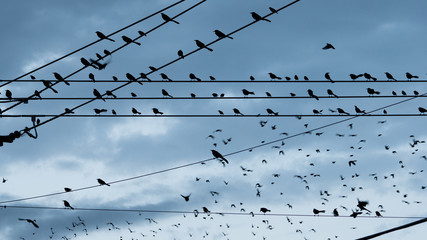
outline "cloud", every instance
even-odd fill
[[[22,71],[24,72],[28,72],[33,70],[43,65],[60,57],[64,55],[57,52],[52,51],[48,51],[48,52],[41,53],[37,53],[33,54],[33,58],[29,61],[22,67]],[[69,57],[63,60],[65,62],[69,62],[73,61],[73,57]]]

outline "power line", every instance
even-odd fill
[[[256,118],[260,117],[281,118],[285,117],[298,118],[309,118],[332,117],[349,117],[353,116],[364,117],[427,117],[427,114],[368,114],[364,115],[352,114],[347,115],[331,114],[325,114],[321,115],[317,114],[299,114],[271,115],[263,114],[241,115],[220,115],[218,114],[214,115],[204,114],[206,115],[198,114],[188,114],[158,115],[152,115],[118,114],[114,115],[110,114],[103,115],[99,114],[68,114],[61,117],[80,118]],[[24,118],[39,117],[37,118],[46,117],[53,117],[57,115],[53,114],[6,114],[4,115],[0,115],[0,117],[5,118]]]
[[[353,116],[342,120],[337,121],[315,128],[314,128],[288,136],[260,144],[223,155],[224,156],[230,156],[255,149],[293,138],[312,132],[326,128],[345,122],[349,121],[367,114],[372,114],[372,113],[410,101],[417,97],[415,97],[403,100],[369,111],[366,114]],[[177,166],[140,175],[132,177],[122,179],[110,182],[107,184],[114,184],[118,183],[125,182],[150,176],[172,171],[204,163],[211,161],[216,160],[216,158],[210,158],[203,160],[194,162]],[[5,201],[1,201],[0,204],[4,204],[8,203],[24,201],[42,198],[64,194],[79,191],[90,189],[103,186],[101,185],[94,185],[75,189],[69,192],[59,192],[41,195],[23,198]],[[420,96],[426,96],[427,93],[425,93]]]
[[[9,84],[13,82],[20,82],[23,80],[19,81],[17,80],[28,75],[44,68],[52,64],[70,56],[78,52],[99,42],[103,40],[104,39],[99,39],[67,54],[41,66],[16,78],[12,80],[0,80],[0,82],[5,81],[7,82],[1,85],[0,84],[0,88]],[[133,26],[154,16],[160,13],[181,3],[185,1],[186,0],[181,0],[168,6],[139,20],[120,29],[110,34],[106,35],[106,37],[110,37],[128,28]]]
[[[403,229],[417,225],[422,223],[427,222],[427,218],[424,218],[417,221],[413,222],[397,227],[384,231],[374,234],[364,237],[356,239],[357,240],[366,240],[378,237],[379,236],[386,234]]]
[[[231,80],[223,79],[195,81],[191,80],[181,79],[182,80],[176,79],[172,81],[168,81],[151,79],[150,81],[144,81],[144,83],[167,83],[171,84],[176,83],[209,83],[211,84],[220,83],[270,83],[274,84],[281,83],[298,83],[302,84],[307,83],[326,83],[333,84],[327,80],[314,80],[314,79],[306,81],[297,81],[293,80],[289,81],[283,81],[261,80]],[[398,80],[394,81],[384,80],[371,81],[365,80],[353,80],[334,80],[334,83],[426,83],[427,80]],[[94,82],[93,80],[85,79],[75,79],[71,80],[67,80],[67,82],[84,83],[112,83],[129,82],[129,80],[120,80],[98,79]],[[13,80],[16,83],[41,83],[37,80],[26,79],[24,80]],[[11,80],[4,80],[0,80],[0,82],[6,82]],[[52,79],[48,81],[57,81],[56,79]]]
[[[208,0],[203,0],[190,7],[178,14],[173,17],[170,19],[174,19],[184,14],[194,8]],[[143,35],[140,35],[131,41],[135,41],[142,37],[147,35],[155,30],[159,28],[167,23],[167,21],[164,22],[149,30]],[[89,66],[85,66],[64,77],[62,78],[65,80],[83,70]],[[129,45],[131,43],[127,43],[123,45],[110,52],[110,54],[112,54],[116,52]],[[23,102],[19,102],[3,110],[3,112],[5,112],[21,104]],[[38,92],[40,94],[49,88],[46,87]],[[50,86],[52,87],[59,83],[60,83],[60,81],[56,81]],[[118,88],[117,89],[121,88],[129,84],[129,83],[125,84],[124,84]],[[35,93],[28,98],[36,97]],[[82,105],[83,106],[93,101],[88,101],[88,102]],[[106,57],[108,55],[106,55],[102,57]]]
[[[212,212],[207,213],[200,211],[202,212],[196,212],[196,214],[208,215],[226,215],[249,216],[257,216],[286,217],[303,217],[336,218],[353,218],[352,216],[348,216],[340,215],[342,216],[326,215],[320,215],[292,213],[257,213],[251,212],[247,213],[239,212]],[[89,211],[112,212],[126,212],[149,213],[153,213],[176,214],[195,214],[195,211],[171,210],[167,210],[127,209],[100,208],[82,208],[74,207],[74,211]],[[35,209],[50,210],[54,210],[73,211],[71,209],[60,207],[55,207],[33,206],[12,206],[4,205],[0,207],[0,208],[7,209],[7,208],[24,209]],[[383,216],[381,217],[365,215],[363,216],[357,216],[357,218],[363,218],[386,219],[421,219],[426,217],[408,216]]]
[[[174,96],[173,98],[157,97],[126,97],[106,98],[103,99],[116,101],[117,100],[168,100],[166,101],[175,100],[242,100],[281,99],[310,99],[313,97],[307,96],[266,96],[236,97],[198,97],[178,97]],[[10,100],[7,98],[0,98],[0,103],[21,102],[36,101],[59,100],[63,101],[64,100],[90,100],[94,98],[90,97],[53,97],[33,98],[21,98],[17,97]],[[417,96],[421,98],[427,97],[427,96],[411,95],[378,95],[374,96],[364,95],[341,95],[337,98],[346,99],[367,98],[371,99],[380,98],[400,98],[415,97]],[[336,97],[326,96],[317,96],[318,98],[336,100]]]
[[[180,60],[201,50],[200,47],[186,54],[182,57],[180,57],[174,60],[159,67],[155,71],[153,70],[144,75],[147,76],[176,62]],[[46,124],[60,117],[65,115],[65,112],[55,116],[38,124],[39,125],[35,126],[21,130],[21,132],[27,131],[39,126]],[[232,35],[258,22],[258,21],[254,20],[254,21],[248,24],[235,30],[227,35]],[[92,98],[92,99],[78,105],[69,110],[73,111],[92,102],[96,100],[96,98]],[[178,17],[183,14],[193,8],[207,0],[204,0],[182,12],[171,19]],[[296,0],[276,10],[278,12],[300,1],[301,0]],[[132,83],[131,81],[110,90],[112,93]],[[209,46],[225,38],[217,38],[217,39],[207,44],[204,46]],[[3,113],[22,103],[23,102],[18,102],[12,106],[5,109]],[[83,68],[74,72],[65,77],[64,79],[69,77],[80,71],[86,67]],[[166,23],[166,21],[160,25],[150,30],[151,31]],[[274,13],[270,13],[263,17],[266,18]],[[142,77],[139,77],[135,80],[142,79]],[[139,38],[143,36],[138,36],[135,40]],[[106,96],[105,92],[102,96]],[[30,98],[35,96],[33,94]],[[52,85],[58,84],[57,82]],[[47,89],[46,87],[43,91]],[[120,48],[127,45],[125,45]],[[116,49],[117,50],[121,48]]]

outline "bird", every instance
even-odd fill
[[[127,44],[134,43],[138,45],[141,45],[141,43],[135,41],[128,37],[124,35],[122,36],[123,42],[124,40]]]
[[[102,99],[105,103],[105,99],[102,98],[102,96],[97,89],[93,89],[93,95],[98,99]]]
[[[228,164],[230,162],[225,158],[224,158],[222,154],[215,150],[211,150],[211,152],[214,157],[214,158],[219,159],[220,159],[220,160],[224,165],[224,162]]]
[[[163,115],[163,112],[161,112],[156,108],[152,108],[153,113],[156,115],[158,114]]]
[[[270,72],[269,75],[271,79],[271,80],[278,79],[276,80],[281,80],[282,78],[277,76],[273,73]]]
[[[269,9],[271,12],[272,13],[278,14],[278,11],[272,7],[269,7]]]
[[[270,212],[272,211],[264,207],[261,207],[260,210],[260,212],[264,213],[264,214],[268,212]]]
[[[95,81],[95,77],[93,73],[89,73],[88,75],[89,79],[91,79],[94,83]]]
[[[136,114],[141,115],[141,111],[140,113],[136,108],[132,107],[132,110],[131,110],[133,114]]]
[[[331,79],[330,74],[331,73],[327,72],[325,74],[325,78],[331,82],[333,83],[335,82]]]
[[[360,108],[355,105],[354,108],[355,108],[355,112],[357,113],[361,113],[366,114],[365,110],[361,110]]]
[[[131,92],[131,96],[134,97],[138,97],[136,96],[138,95],[133,92]]]
[[[214,30],[215,35],[219,37],[217,38],[223,39],[221,38],[226,38],[233,39],[233,38],[225,34],[219,30]]]
[[[103,180],[99,178],[98,177],[97,181],[100,185],[104,185],[111,186]]]
[[[339,216],[339,214],[337,209],[336,207],[333,211],[333,215],[335,216]]]
[[[161,13],[161,16],[165,22],[170,22],[171,21],[177,24],[181,24],[175,20],[171,18],[167,15],[163,13]]]
[[[181,196],[182,197],[183,197],[186,202],[188,202],[190,198],[191,194],[185,196],[185,195],[180,194]]]
[[[71,192],[73,190],[70,188],[66,187],[64,188],[65,192]]]
[[[218,109],[218,112],[220,115],[224,115],[223,111],[219,110]]]
[[[358,79],[358,78],[363,76],[363,74],[356,74],[358,75],[354,74],[349,74],[350,78],[354,81],[354,80]]]
[[[208,47],[202,42],[198,40],[193,40],[197,43],[195,44],[200,48],[205,48],[210,51],[212,51],[214,50]]]
[[[406,96],[407,95],[406,92],[402,90],[402,92],[401,90],[402,95]]]
[[[385,72],[385,74],[388,80],[392,80],[397,81],[392,75],[393,74],[388,73],[390,72]]]
[[[233,108],[233,113],[234,111],[235,115],[239,115],[243,116],[243,115],[237,108]]]
[[[267,92],[265,92],[267,97],[272,97],[271,93]]]
[[[253,95],[254,95],[256,94],[252,91],[248,91],[247,89],[242,89],[242,92],[244,96]]]
[[[421,114],[423,114],[427,112],[427,109],[423,108],[424,107],[419,107],[418,109]]]
[[[74,209],[70,204],[68,201],[64,200],[63,199],[63,203],[66,208],[70,208],[70,209],[74,210]]]
[[[184,58],[184,54],[182,50],[178,50],[177,54],[178,54],[179,57],[183,59]]]
[[[320,110],[314,109],[312,110],[314,114],[322,114],[323,110]]]
[[[372,76],[368,73],[365,72],[363,75],[367,80],[371,80],[375,81],[378,79]]]
[[[164,89],[163,88],[161,92],[162,92],[163,97],[168,97],[173,98],[173,96],[172,96]]]
[[[47,88],[51,89],[54,93],[58,93],[58,91],[53,88],[52,88],[51,84],[52,85],[50,81],[44,80],[42,80],[43,85]]]
[[[252,81],[254,81],[256,79],[252,76],[251,76],[248,78]]]
[[[103,51],[106,56],[110,56],[111,54],[111,52],[106,49],[103,50]]]
[[[327,93],[329,96],[333,96],[337,98],[339,98],[336,94],[335,95],[331,89],[327,89]]]
[[[54,76],[58,81],[62,81],[63,82],[67,85],[70,85],[69,82],[65,81],[65,80],[59,73],[55,72],[53,72]]]
[[[39,228],[40,227],[36,224],[36,220],[28,219],[18,218],[18,220],[23,221],[27,221],[27,222],[32,224],[35,228]]]
[[[117,98],[117,97],[112,91],[108,90],[106,92],[107,97],[108,96],[112,96],[113,98]]]
[[[201,80],[201,79],[196,76],[194,75],[196,74],[190,73],[189,76],[190,80],[202,81]]]
[[[64,111],[66,114],[74,114],[74,113],[71,109],[67,108],[65,108]]]
[[[371,88],[367,88],[367,91],[369,95],[374,95],[375,94],[379,95],[381,93],[379,91],[375,91],[375,90]]]
[[[6,97],[10,100],[12,100],[12,92],[10,90],[6,90],[5,93]]]
[[[381,213],[378,211],[375,212],[375,213],[377,217],[382,217]]]
[[[326,50],[331,49],[335,49],[335,47],[331,44],[329,43],[325,43],[327,44],[321,49]]]
[[[125,74],[127,75],[125,75],[128,80],[130,81],[140,83],[138,84],[143,85],[143,83],[137,81],[137,80],[132,74],[128,73]]]
[[[147,36],[146,33],[140,30],[138,30],[139,35],[142,36]]]
[[[320,100],[319,99],[316,95],[315,96],[312,90],[310,89],[307,90],[307,91],[310,97],[312,97],[316,99],[316,100]]]
[[[264,21],[271,22],[270,20],[263,18],[258,14],[255,12],[251,12],[251,15],[254,20],[257,21],[263,20]]]
[[[101,40],[105,40],[104,39],[114,42],[116,41],[114,40],[110,38],[109,38],[102,33],[103,32],[97,31],[96,30],[96,34]]]
[[[343,114],[350,115],[350,114],[346,112],[341,108],[337,108],[337,110],[339,114]]]
[[[81,60],[81,62],[85,67],[89,67],[89,66],[97,69],[97,67],[91,63],[86,59],[82,57],[80,60]]]
[[[268,108],[266,110],[268,114],[269,115],[273,115],[278,116],[278,112],[274,112],[272,109]]]
[[[100,109],[94,108],[94,112],[97,114],[99,114],[103,112],[107,112],[107,109]]]
[[[418,80],[419,76],[418,76],[410,74],[412,73],[406,72],[406,76],[409,81],[413,79],[413,78],[417,78]]]
[[[2,181],[2,183],[6,183],[7,179],[3,178]]]
[[[315,208],[313,208],[313,212],[316,216],[317,215],[320,213],[325,213],[325,210],[319,210]]]
[[[209,76],[209,78],[211,81],[215,81],[217,79],[215,77],[211,76]]]
[[[164,80],[173,81],[164,73],[160,73],[161,78]]]

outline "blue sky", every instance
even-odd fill
[[[426,141],[425,117],[385,117],[361,117],[289,139],[226,157],[231,162],[224,168],[217,160],[115,184],[43,198],[5,204],[11,206],[50,207],[63,208],[62,200],[67,200],[76,208],[169,211],[192,212],[205,206],[212,212],[237,213],[259,213],[261,206],[270,209],[272,214],[313,215],[313,208],[325,210],[329,216],[336,207],[341,216],[348,216],[356,209],[357,199],[369,201],[370,216],[365,210],[359,218],[298,216],[284,216],[216,215],[212,216],[175,213],[123,212],[5,208],[0,215],[0,239],[60,239],[64,236],[69,239],[264,239],[354,239],[416,220],[408,218],[384,218],[388,216],[409,217],[425,217],[426,187],[426,144],[420,143],[411,148],[413,140]],[[212,45],[213,52],[202,50],[151,75],[152,79],[161,80],[159,73],[164,73],[174,80],[189,80],[189,72],[206,81],[213,75],[217,80],[248,80],[251,75],[257,80],[270,80],[268,73],[272,72],[281,77],[299,75],[299,82],[233,83],[180,83],[172,82],[131,84],[115,92],[118,97],[130,97],[132,92],[141,97],[161,97],[161,88],[176,97],[209,96],[214,92],[229,97],[241,97],[243,88],[254,91],[256,96],[265,96],[266,90],[274,96],[307,96],[307,89],[312,89],[316,95],[327,96],[326,89],[332,89],[338,96],[367,96],[366,87],[381,91],[380,96],[390,96],[392,91],[425,94],[427,89],[425,82],[301,83],[304,74],[312,80],[323,80],[327,71],[334,80],[350,80],[349,73],[367,73],[386,81],[384,72],[391,72],[396,79],[406,80],[405,73],[410,72],[425,80],[426,27],[426,1],[303,0],[270,17],[271,23],[263,21]],[[0,185],[0,202],[63,191],[64,186],[74,189],[97,185],[97,177],[111,182],[212,158],[211,148],[225,155],[285,137],[279,133],[298,134],[345,119],[338,117],[296,117],[212,118],[60,118],[37,128],[39,137],[35,140],[25,136],[0,148],[0,176],[8,180]],[[13,1],[5,0],[0,11],[3,36],[0,40],[1,79],[12,79],[97,39],[96,30],[108,34],[169,5],[172,1],[71,1]],[[195,38],[206,43],[216,40],[215,29],[228,33],[253,21],[250,12],[266,15],[269,7],[280,8],[291,1],[233,1],[207,1],[176,19],[181,24],[169,23],[139,40],[141,46],[132,44],[113,54],[110,64],[102,72],[88,67],[69,79],[87,79],[92,72],[97,80],[125,79],[126,72],[138,76],[140,72],[149,72],[148,66],[160,66],[176,59],[179,48],[187,53],[196,49]],[[369,111],[406,99],[388,98],[257,99],[157,100],[98,100],[76,110],[76,114],[94,114],[93,108],[115,109],[118,114],[131,114],[132,106],[144,114],[151,114],[154,107],[167,114],[184,114],[217,115],[219,110],[230,116],[234,107],[246,115],[266,114],[266,107],[288,115],[312,114],[313,109],[323,110],[323,114],[339,107],[354,115],[354,105]],[[103,41],[33,74],[37,79],[53,79],[53,71],[65,76],[82,67],[80,57],[93,58],[105,49],[113,50],[123,44],[121,36],[137,37],[137,30],[147,31],[164,21],[157,15],[112,37],[116,42]],[[6,114],[59,114],[85,100],[55,101],[29,101],[12,109]],[[70,87],[62,83],[55,86],[59,93],[45,91],[41,97],[92,97],[94,87],[102,93],[122,83],[74,83]],[[43,87],[42,82],[16,82],[0,88],[0,97],[4,98],[6,89],[13,92],[13,96],[24,97]],[[418,107],[427,108],[425,98],[418,98],[387,109],[389,114],[419,114]],[[1,136],[30,125],[30,119],[2,117],[0,128]],[[419,239],[426,234],[425,226],[419,225],[377,239]],[[173,17],[199,1],[187,0],[164,13]],[[17,218],[36,219],[39,229]],[[381,209],[383,205],[383,218],[367,218]],[[328,41],[336,50],[321,50]],[[186,203],[180,195],[191,194],[190,201]],[[73,223],[80,223],[79,216],[86,224],[72,227]],[[10,103],[0,103],[0,109],[6,109]],[[350,160],[356,160],[356,166],[347,166]],[[153,218],[157,223],[150,223],[146,218]],[[332,195],[319,195],[325,190]],[[121,229],[112,229],[108,222]],[[255,196],[258,188],[262,197]],[[260,121],[268,121],[263,128]],[[212,196],[211,190],[220,194]]]

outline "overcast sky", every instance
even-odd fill
[[[165,73],[173,82],[132,83],[114,92],[117,97],[161,97],[163,88],[175,99],[94,100],[73,113],[92,117],[62,117],[37,128],[37,139],[24,136],[0,147],[0,180],[0,206],[9,206],[0,210],[0,239],[144,239],[354,239],[427,217],[426,138],[425,117],[420,114],[418,107],[427,108],[427,101],[421,97],[387,108],[385,115],[382,108],[409,98],[417,91],[421,95],[426,93],[427,85],[419,80],[426,80],[427,2],[420,0],[397,1],[393,0],[303,0],[267,18],[272,22],[260,21],[237,33],[210,46],[213,52],[203,49],[148,76],[154,80],[161,80],[160,73]],[[96,30],[107,35],[175,2],[162,0],[92,1],[18,1],[4,0],[0,9],[1,38],[0,79],[12,79],[98,39]],[[90,72],[98,80],[111,80],[111,83],[71,82],[70,86],[61,83],[43,92],[42,97],[93,97],[93,88],[103,93],[125,83],[112,81],[112,77],[127,81],[126,72],[136,76],[150,72],[149,66],[159,67],[178,58],[177,51],[181,49],[185,54],[197,49],[194,39],[208,44],[218,38],[213,31],[218,29],[227,34],[253,21],[251,11],[263,16],[270,13],[269,6],[278,9],[292,1],[210,0],[175,19],[179,24],[170,22],[138,40],[142,45],[130,44],[105,59],[110,62],[103,71],[88,67],[67,80],[87,80]],[[27,97],[44,87],[40,79],[54,80],[53,71],[65,76],[83,67],[80,58],[94,58],[105,49],[112,51],[124,44],[123,35],[136,39],[139,30],[146,32],[165,21],[159,14],[111,37],[115,42],[105,40],[32,74],[38,79],[33,82],[14,82],[0,88],[0,110],[13,105],[5,102],[6,90],[10,90],[17,99]],[[85,99],[30,101],[7,111],[3,115],[40,114],[59,114],[86,101]],[[192,117],[179,118],[163,117],[115,118],[95,116],[94,108],[107,109],[109,116],[113,108],[120,115],[132,115],[132,107],[144,115],[153,115],[152,108],[157,108],[166,115],[216,115],[210,118]],[[215,160],[96,188],[98,177],[109,183],[213,158],[211,148],[224,155],[247,149],[227,157],[228,165]],[[410,82],[338,82],[342,80],[351,81],[349,74],[369,73],[379,80],[387,80],[384,72],[390,72],[397,80],[407,80],[406,71],[420,77]],[[234,107],[245,115],[266,115],[267,107],[281,115],[312,115],[314,109],[336,117],[220,117],[218,110],[232,116]],[[383,236],[377,239],[422,239],[427,233],[426,223]],[[0,136],[32,125],[30,118],[6,117],[0,118]],[[225,97],[243,97],[242,89],[253,91],[256,97],[264,97],[268,91],[273,97],[289,97],[294,93],[296,98],[244,99],[197,99],[223,93]],[[360,117],[328,126],[349,117],[338,116],[337,107],[355,115],[355,105],[367,112],[378,108],[377,117]],[[164,12],[171,18],[199,2],[194,0],[187,0]],[[309,88],[319,97],[326,96],[329,88],[338,96],[361,96],[357,98],[307,98]],[[360,211],[357,200],[370,202],[357,218],[348,217],[354,211]],[[205,82],[176,83],[188,79],[191,72]],[[5,203],[11,200],[33,197],[52,193],[61,193],[46,197]],[[131,210],[135,212],[81,210],[77,208]],[[335,82],[314,83],[309,81],[324,80],[327,71]],[[368,97],[367,87],[380,92],[379,97]],[[223,83],[226,79],[248,81],[251,75],[255,82]],[[38,228],[17,218],[36,219]],[[266,208],[272,212],[252,217],[249,213],[261,214],[260,208]],[[91,187],[85,190],[65,193],[64,187],[75,189]],[[62,200],[67,200],[76,210],[65,209]],[[284,79],[270,82],[270,72]],[[331,43],[336,49],[322,50],[326,43]],[[314,217],[313,208],[326,211]],[[330,217],[335,208],[342,217]],[[176,99],[189,96],[195,93],[196,99]],[[204,206],[211,211],[210,215],[202,214]],[[418,116],[389,116],[395,114],[414,114]],[[255,149],[261,143],[280,140]],[[181,195],[192,194],[187,203]],[[374,217],[377,210],[385,217]],[[402,98],[402,89],[410,97]],[[192,213],[196,208],[200,213],[197,217]],[[40,117],[42,122],[50,118]]]

